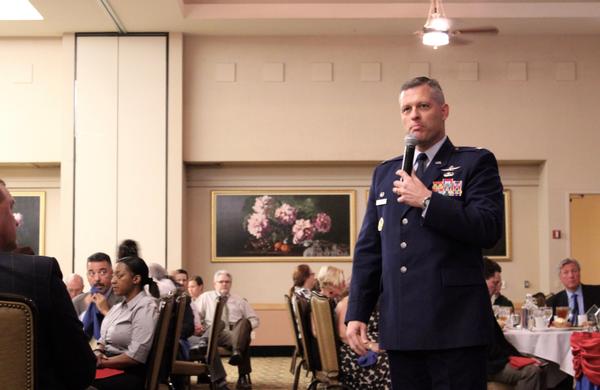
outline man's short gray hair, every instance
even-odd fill
[[[566,258],[562,260],[561,260],[558,266],[558,270],[559,274],[564,266],[571,264],[574,264],[579,272],[581,269],[580,263],[575,259],[571,258]]]
[[[227,276],[232,282],[232,275],[226,270],[219,270],[215,272],[214,276],[213,281],[216,281],[217,279],[220,275],[224,275]]]
[[[406,90],[418,87],[424,85],[430,86],[432,93],[432,97],[435,101],[441,105],[445,104],[445,99],[443,91],[438,81],[424,76],[416,77],[405,82],[401,87],[401,93]]]

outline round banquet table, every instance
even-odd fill
[[[504,331],[504,336],[519,352],[529,354],[557,363],[562,371],[572,376],[574,375],[573,363],[573,359],[570,342],[570,337],[574,330],[552,329],[537,331],[533,331],[517,329],[509,329]]]

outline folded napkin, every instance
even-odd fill
[[[117,369],[109,368],[101,368],[96,370],[95,380],[96,379],[101,379],[123,374],[125,371]]]
[[[104,316],[100,312],[93,300],[88,307],[85,313],[82,321],[83,323],[84,332],[91,338],[100,339],[100,335],[101,323]],[[98,288],[94,286],[91,289],[90,294],[94,294],[98,292]]]
[[[376,352],[369,350],[366,354],[357,358],[357,363],[362,367],[368,367],[373,365],[376,364],[378,355]]]
[[[538,364],[539,362],[533,358],[521,356],[509,356],[509,364],[513,367],[517,369],[520,369],[528,365],[534,364]]]

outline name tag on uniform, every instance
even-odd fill
[[[387,204],[387,198],[382,198],[384,199],[377,199],[376,201],[376,205],[378,206]]]

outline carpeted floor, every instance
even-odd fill
[[[293,382],[293,376],[290,372],[291,357],[252,357],[252,364],[253,371],[251,375],[253,390],[291,390]],[[233,390],[237,381],[237,368],[229,365],[224,357],[223,362],[226,369],[229,386]],[[310,381],[310,377],[305,377],[305,370],[300,375],[299,389],[306,389]],[[192,390],[206,390],[210,387],[205,384],[192,385]]]

